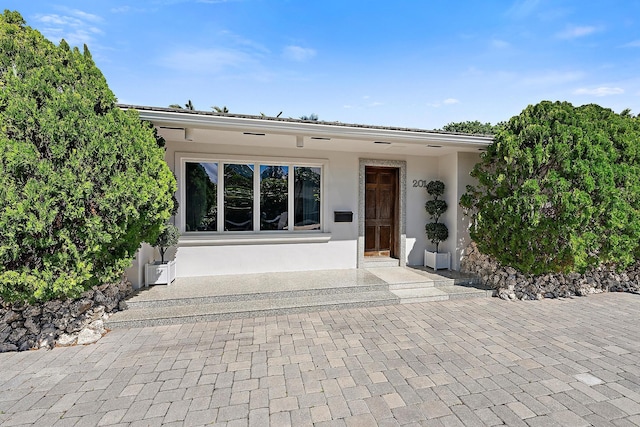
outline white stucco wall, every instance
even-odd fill
[[[425,204],[428,199],[428,195],[424,184],[439,178],[438,161],[439,157],[412,157],[407,160],[407,235],[406,243],[407,247],[407,265],[423,265],[424,259],[424,250],[427,249],[433,250],[431,243],[427,240],[425,232],[425,225],[429,220],[425,208]]]
[[[477,180],[471,176],[470,172],[473,168],[480,160],[480,154],[472,153],[458,153],[458,165],[459,169],[457,191],[458,195],[457,198],[459,202],[461,196],[466,192],[467,185],[477,185]],[[470,217],[464,216],[462,210],[458,209],[456,244],[457,249],[453,260],[454,268],[458,271],[463,254],[470,241],[469,232]]]
[[[147,244],[143,243],[137,253],[130,267],[125,271],[125,275],[132,285],[133,289],[138,289],[144,286],[145,282],[144,272],[145,270],[145,264],[149,263],[154,261],[156,249]]]
[[[452,153],[441,156],[407,156],[382,153],[375,154],[340,151],[341,152],[291,148],[272,148],[226,144],[216,140],[206,143],[167,140],[166,160],[173,172],[180,171],[176,162],[185,153],[228,158],[236,156],[251,157],[258,161],[265,157],[287,162],[291,159],[307,159],[313,162],[320,161],[324,162],[323,179],[324,229],[322,235],[331,237],[322,241],[289,243],[286,239],[278,243],[254,240],[250,243],[242,242],[215,242],[182,244],[175,250],[169,251],[167,255],[176,259],[178,277],[248,273],[357,268],[358,241],[359,159],[406,161],[406,264],[411,265],[422,265],[425,248],[433,249],[431,243],[427,241],[424,229],[428,219],[424,206],[427,199],[425,184],[434,179],[441,179],[446,185],[445,198],[450,208],[443,219],[450,231],[450,239],[440,244],[440,250],[452,252],[452,268],[458,269],[461,250],[467,244],[459,245],[469,237],[456,204],[467,184],[473,182],[467,173],[479,158],[475,153]],[[144,284],[144,264],[158,257],[154,249],[144,244],[127,274],[137,288]],[[333,211],[353,211],[353,223],[334,223]],[[174,220],[178,226],[182,219],[178,216]],[[182,196],[178,193],[178,199],[183,204]],[[229,236],[225,233],[217,236]]]
[[[457,203],[458,165],[457,153],[451,153],[438,158],[439,179],[445,184],[445,190],[444,199],[449,207],[440,220],[448,227],[449,233],[449,238],[439,244],[439,252],[449,252],[452,256],[452,264],[451,268],[455,270],[455,265],[454,261],[456,249],[457,219]],[[430,244],[431,250],[435,249]]]

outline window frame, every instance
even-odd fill
[[[328,159],[317,159],[285,157],[233,155],[176,152],[175,156],[176,176],[178,180],[178,190],[176,196],[180,204],[176,217],[176,222],[181,234],[180,244],[186,245],[193,244],[203,244],[256,243],[260,241],[270,243],[328,241],[331,235],[327,233],[328,207],[328,194],[326,190],[328,163]],[[188,162],[199,163],[218,163],[217,218],[217,231],[186,231],[186,166]],[[247,231],[224,231],[224,166],[229,164],[245,164],[252,165],[254,169],[253,186],[253,230]],[[288,166],[288,223],[287,230],[260,230],[260,223],[260,170],[260,166]],[[294,182],[295,176],[294,171],[296,167],[307,167],[320,168],[320,230],[293,230],[294,212]]]

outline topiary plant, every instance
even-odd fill
[[[164,257],[167,249],[172,246],[176,245],[179,241],[180,233],[178,229],[175,225],[171,224],[165,224],[158,237],[153,244],[153,246],[157,247],[161,256],[161,263],[165,265]]]
[[[446,202],[438,197],[443,196],[445,186],[443,182],[436,180],[428,182],[426,189],[427,193],[432,197],[432,200],[428,200],[425,205],[425,209],[433,221],[426,224],[425,231],[428,238],[436,247],[436,252],[438,252],[439,243],[447,239],[449,234],[447,226],[439,221],[440,216],[446,211],[448,207]]]

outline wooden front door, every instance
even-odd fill
[[[365,220],[365,256],[396,256],[395,248],[397,223],[396,212],[397,201],[398,169],[381,167],[366,167]]]

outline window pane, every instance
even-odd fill
[[[321,176],[321,168],[303,167],[294,167],[294,179],[295,183],[294,194],[294,199],[295,219],[294,230],[320,230],[320,216],[321,208],[320,204]]]
[[[254,166],[245,164],[226,164],[224,167],[224,227],[225,231],[253,231],[253,184]]]
[[[288,225],[288,166],[274,166],[260,165],[260,230],[286,230]]]
[[[186,231],[217,231],[217,197],[218,167],[218,163],[193,163],[186,163],[185,179],[186,191]]]

